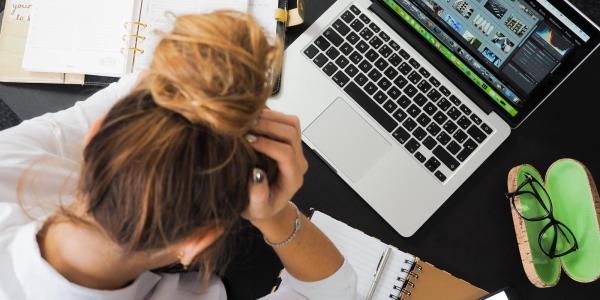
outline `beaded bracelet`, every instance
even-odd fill
[[[267,238],[263,236],[265,243],[274,248],[279,248],[285,246],[295,239],[296,235],[300,231],[301,227],[301,215],[300,211],[296,205],[292,202],[288,202],[295,208],[296,212],[295,227],[294,231],[285,241],[278,243],[273,243],[267,240]]]

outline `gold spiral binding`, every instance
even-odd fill
[[[124,54],[125,54],[125,51],[130,51],[139,52],[141,54],[145,53],[144,52],[144,50],[139,48],[133,47],[125,47],[121,48],[121,53]]]
[[[404,289],[402,290],[401,290],[399,295],[398,298],[400,300],[409,298],[412,294],[411,291],[408,291]]]
[[[141,22],[124,22],[123,26],[127,29],[128,27],[132,25],[136,25],[140,27],[147,28],[149,25],[145,23]]]
[[[135,34],[126,34],[122,35],[122,40],[125,41],[130,38],[134,38],[134,39],[143,41],[146,40],[146,37],[141,35]]]

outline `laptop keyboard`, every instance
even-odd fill
[[[304,50],[304,55],[318,67],[340,87],[384,128],[431,173],[442,183],[467,160],[473,153],[493,132],[492,128],[483,122],[481,118],[474,113],[423,67],[353,4]]]

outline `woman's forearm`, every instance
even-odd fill
[[[280,258],[287,272],[299,280],[306,281],[317,281],[328,277],[335,273],[343,264],[344,258],[330,240],[313,224],[301,213],[301,226],[293,240],[283,246],[274,248],[277,254]],[[276,216],[266,221],[254,224],[263,234],[266,239],[273,243],[279,243],[288,239],[294,231],[295,227],[296,213],[296,208],[290,205]]]

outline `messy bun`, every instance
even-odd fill
[[[233,11],[220,11],[200,17],[194,16],[183,16],[176,19],[172,32],[166,35],[157,47],[147,83],[154,100],[159,106],[178,113],[194,124],[202,123],[219,132],[236,136],[244,134],[251,128],[272,92],[274,79],[279,73],[283,51],[279,42],[270,41],[251,16]]]

